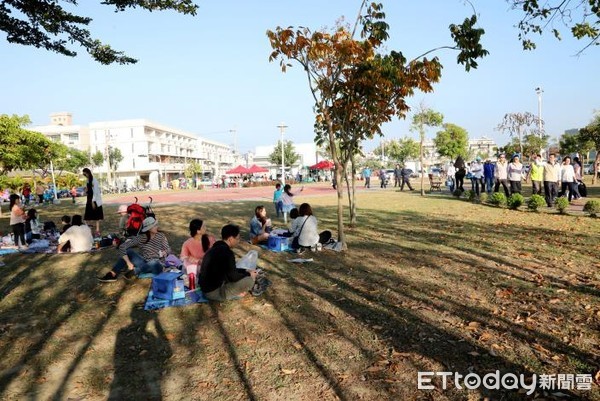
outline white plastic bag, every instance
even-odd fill
[[[250,250],[247,254],[237,261],[236,266],[239,269],[251,270],[255,270],[257,266],[258,254],[259,253],[255,250]]]

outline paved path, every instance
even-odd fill
[[[134,202],[134,197],[137,196],[140,204],[145,204],[149,201],[148,197],[151,196],[155,205],[162,204],[169,204],[189,202],[220,202],[250,200],[260,200],[266,203],[272,201],[274,188],[270,186],[262,187],[236,188],[221,189],[217,188],[212,188],[200,190],[169,190],[154,192],[142,192],[119,194],[105,195],[103,201],[106,204],[126,204]],[[335,196],[336,192],[332,188],[330,183],[312,183],[304,186],[301,196],[311,196],[328,195]],[[297,191],[303,186],[297,185],[292,187],[293,192]]]

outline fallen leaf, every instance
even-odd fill
[[[367,372],[378,372],[383,370],[386,368],[383,366],[375,365],[370,367],[365,370]]]
[[[475,351],[471,351],[473,352],[469,352],[468,354],[474,356],[480,356],[480,353],[479,353]]]
[[[302,349],[302,345],[300,343],[296,342],[295,342],[291,345],[294,345],[292,346],[298,350],[301,350]]]
[[[281,372],[286,375],[290,375],[295,374],[297,370],[295,369],[287,369],[281,368]]]
[[[551,304],[555,304],[561,301],[559,298],[554,298],[550,300],[549,303]]]
[[[165,335],[166,339],[169,341],[171,341],[175,339],[175,335],[173,333],[169,333]]]
[[[492,334],[488,332],[484,332],[479,336],[479,340],[483,342],[487,341],[492,338]]]

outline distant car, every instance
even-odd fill
[[[66,189],[62,189],[58,191],[57,192],[57,197],[60,198],[66,198],[70,197],[70,191]]]

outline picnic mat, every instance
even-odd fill
[[[154,298],[153,293],[151,287],[150,289],[145,303],[144,310],[156,310],[168,307],[174,307],[190,305],[197,303],[204,303],[209,302],[204,296],[199,288],[190,291],[186,291],[185,298],[174,300],[169,300]]]
[[[14,253],[18,253],[19,251],[18,249],[14,248],[0,248],[0,255],[5,255]]]

